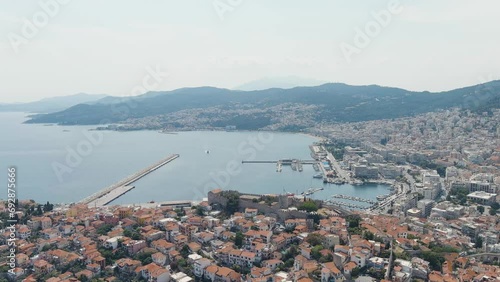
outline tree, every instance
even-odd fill
[[[320,251],[323,250],[323,246],[321,245],[317,245],[311,249],[311,255],[315,260],[319,260],[321,258],[321,254]]]
[[[444,256],[442,254],[432,251],[422,252],[422,258],[427,261],[428,261],[430,266],[433,270],[440,271],[441,271],[441,268],[442,264],[445,260]]]
[[[185,267],[187,266],[187,263],[185,259],[180,259],[178,262],[178,264],[179,266],[184,268]]]
[[[53,209],[53,204],[50,204],[48,200],[47,203],[43,206],[43,210],[46,212],[48,211],[52,211]]]
[[[315,224],[319,224],[320,223],[320,219],[321,219],[320,215],[316,213],[312,214],[308,214],[307,216],[307,219],[313,219],[313,221]]]
[[[492,204],[491,204],[489,212],[490,215],[496,215],[498,209],[500,209],[500,204],[496,202]]]
[[[297,208],[300,210],[304,210],[308,212],[314,212],[318,210],[318,208],[315,202],[313,201],[309,201],[305,202]]]
[[[359,227],[359,225],[361,221],[361,217],[358,215],[350,215],[346,217],[346,221],[347,221],[349,226],[347,227],[354,228]]]
[[[101,226],[97,229],[97,233],[101,235],[105,235],[110,231],[112,230],[113,226],[110,224],[105,224]]]
[[[33,215],[38,216],[42,215],[43,214],[42,207],[41,205],[38,205],[36,209],[33,214]]]
[[[478,207],[477,205],[477,209],[480,214],[483,214],[485,210],[484,206],[479,205]]]
[[[333,256],[330,254],[326,255],[328,256],[322,256],[319,260],[320,263],[324,263],[333,261]]]
[[[290,260],[292,261],[292,265],[293,265],[293,261],[296,255],[297,256],[300,252],[296,245],[293,245],[289,247],[287,251],[283,257],[283,261],[288,262]]]
[[[152,263],[152,256],[151,258],[152,253],[148,252],[141,252],[135,255],[135,259],[141,261],[142,265],[146,265]]]
[[[363,234],[363,238],[367,240],[372,240],[374,239],[374,235],[373,233],[369,231],[365,231]]]
[[[199,206],[197,206],[196,209],[196,214],[199,216],[204,216],[204,212],[203,207]]]
[[[325,239],[325,237],[319,234],[315,233],[309,233],[305,239],[305,241],[309,243],[310,245],[315,246],[322,244],[322,243]]]
[[[351,274],[352,277],[358,277],[360,273],[360,268],[358,267],[356,267],[352,269]]]
[[[242,233],[243,232],[238,231],[236,234],[235,239],[235,245],[239,248],[241,248],[243,244],[243,241],[244,237]]]
[[[190,253],[190,250],[188,246],[186,245],[184,245],[181,250],[180,253],[182,257],[187,258]]]
[[[384,278],[386,270],[384,269],[379,270],[372,267],[368,269],[367,274],[372,277],[378,280],[380,280]]]
[[[227,199],[226,207],[226,211],[228,214],[232,214],[235,212],[239,210],[239,196],[240,198],[239,192],[235,191],[223,191],[222,194],[223,197]]]
[[[483,245],[483,239],[480,237],[478,237],[475,241],[475,248],[477,249],[481,249]]]

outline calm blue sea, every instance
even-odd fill
[[[4,183],[5,189],[0,198],[6,199],[7,167],[16,166],[18,170],[18,198],[23,199],[32,199],[43,202],[64,203],[75,202],[171,154],[181,154],[179,158],[145,177],[135,183],[136,188],[114,202],[120,204],[156,201],[181,200],[201,200],[209,190],[217,187],[261,194],[288,192],[299,193],[311,187],[325,186],[324,190],[313,195],[317,199],[325,199],[334,194],[344,194],[373,199],[378,195],[388,193],[388,187],[383,185],[365,185],[361,186],[341,185],[324,185],[321,180],[311,178],[316,173],[311,166],[305,165],[303,172],[292,171],[289,167],[284,167],[282,173],[277,173],[274,164],[241,164],[241,160],[273,160],[286,158],[311,159],[308,146],[317,140],[309,136],[297,134],[246,132],[183,132],[176,134],[165,134],[152,131],[119,132],[109,131],[91,131],[92,126],[59,126],[33,125],[21,124],[27,118],[25,113],[0,113],[0,169],[0,183]]]

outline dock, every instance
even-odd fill
[[[332,198],[342,199],[346,199],[348,200],[362,202],[367,203],[373,205],[377,203],[377,201],[369,200],[371,199],[366,199],[354,196],[350,196],[341,194],[335,194],[337,195],[333,195]]]
[[[102,206],[106,205],[116,199],[133,189],[136,186],[120,186],[108,193],[88,203],[88,205],[93,207],[98,206]]]
[[[324,188],[322,187],[318,188],[310,188],[306,191],[303,192],[299,195],[303,195],[308,196],[313,194],[319,191],[324,190]]]
[[[152,172],[167,164],[181,156],[179,154],[175,154],[167,157],[155,163],[140,171],[135,173],[120,181],[99,191],[80,201],[79,203],[86,204],[90,206],[98,206],[105,205],[118,198],[127,192],[133,189],[136,186],[131,186],[131,184],[142,178]]]
[[[365,210],[369,208],[370,207],[358,205],[344,202],[331,200],[327,200],[324,202],[327,202],[329,204],[335,205],[343,207],[347,207],[353,209]]]
[[[292,164],[294,161],[302,164],[306,164],[311,165],[316,163],[316,161],[314,160],[298,160],[285,159],[281,160],[242,160],[242,164],[246,164],[244,163],[251,164],[255,164],[274,163],[272,164],[280,162],[283,165],[292,165]]]

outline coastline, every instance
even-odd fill
[[[279,187],[285,186],[288,191],[302,191],[311,186],[325,186],[325,192],[317,194],[317,197],[330,197],[329,193],[333,193],[330,189],[335,189],[335,192],[341,192],[345,194],[351,194],[353,185],[348,183],[345,185],[333,185],[329,190],[329,186],[321,184],[312,178],[313,174],[312,169],[310,176],[308,170],[304,168],[304,177],[297,173],[287,175],[288,171],[283,174],[275,174],[274,169],[268,173],[267,168],[258,168],[254,171],[260,171],[267,183],[280,183],[274,186]],[[262,130],[224,130],[224,128],[219,129],[187,130],[180,131],[177,133],[188,132],[212,133],[223,132],[231,132],[245,134],[255,135],[259,133],[263,133],[276,134],[276,140],[286,143],[291,142],[296,139],[292,134],[298,137],[300,135],[309,137],[307,138],[299,137],[298,140],[302,145],[305,153],[308,146],[324,139],[323,137],[306,132],[278,131]],[[158,136],[158,130],[150,129],[124,131],[112,130],[103,130],[111,132],[106,138],[107,142],[99,145],[103,150],[109,147],[109,143],[114,140],[123,140],[123,137],[112,134],[113,131],[121,133],[135,131],[148,133],[149,139],[141,139],[147,141],[148,146],[153,145],[163,149],[166,141],[171,145],[186,139],[186,137],[177,136],[170,138],[151,138],[152,136]],[[42,188],[48,191],[65,191],[70,190],[75,186],[78,181],[85,181],[94,187],[102,187],[107,186],[107,182],[103,185],[100,181],[90,181],[86,180],[81,175],[89,172],[88,167],[82,167],[78,169],[80,174],[67,175],[69,178],[63,184],[50,182],[50,179],[42,179],[42,182],[37,184],[46,187],[59,187],[54,189]],[[71,133],[64,133],[61,137],[61,141],[67,142],[73,148],[78,145],[81,140],[86,141],[81,136],[81,130],[91,130],[95,126],[83,125],[62,125],[53,124],[47,127],[47,131],[59,136],[59,132],[69,129]],[[78,193],[77,199],[67,199],[68,195],[63,195],[58,192],[46,199],[48,194],[39,196],[40,193],[30,193],[28,188],[27,190],[28,193],[27,198],[32,198],[36,200],[44,201],[48,200],[52,202],[60,203],[71,202],[89,195],[84,192]],[[155,196],[151,196],[134,199],[130,195],[126,195],[115,203],[137,203],[146,202],[152,199],[156,199]],[[147,187],[156,185],[161,186],[157,179],[162,177],[160,173],[150,181],[148,177],[143,180],[145,191],[147,190],[149,194],[154,195],[154,192],[150,192]],[[64,162],[64,154],[67,154],[63,147],[54,145],[47,145],[48,148],[52,148],[60,152],[62,157],[55,158],[52,156],[46,156],[50,161],[54,161]],[[278,159],[281,157],[295,157],[308,159],[307,155],[297,156],[297,150],[302,151],[302,149],[298,148],[294,151],[287,151],[276,157]],[[116,175],[121,174],[122,169],[127,169],[126,165],[113,168],[106,165],[102,167],[109,173]],[[255,185],[250,183],[240,182],[237,189],[242,192],[253,191]],[[182,180],[173,180],[172,183],[186,185],[194,191],[198,191],[194,183],[182,183],[185,182],[190,182],[190,180],[186,181],[189,177],[180,178]],[[92,156],[85,159],[85,162],[98,167],[103,163],[96,161],[101,154],[91,154]],[[48,124],[30,124],[30,126],[22,127],[21,133],[31,133],[33,127],[44,127]],[[176,200],[190,198],[183,195],[162,198],[158,198],[165,201],[172,200]],[[24,165],[26,170],[30,170],[31,166],[27,164],[29,162],[21,158],[14,161],[20,165]],[[385,193],[382,189],[378,192],[367,191],[365,197],[370,198],[374,195]],[[249,181],[250,177],[242,175],[239,179],[243,181]],[[273,190],[276,193],[281,192],[282,188],[274,190],[274,187],[269,186],[269,191]],[[19,118],[12,119],[22,124],[23,117]],[[218,169],[207,169],[207,174],[213,171],[218,172]],[[133,134],[133,137],[141,138],[142,134]],[[223,168],[226,162],[220,161],[220,167]],[[207,177],[207,182],[213,181],[212,176]],[[109,159],[114,160],[115,155],[111,153]],[[122,154],[116,156],[118,161],[122,158]],[[231,134],[227,134],[227,137],[220,137],[223,139],[228,138]],[[140,154],[130,154],[131,157]],[[186,175],[182,170],[180,175]],[[128,146],[129,144],[125,142],[123,144]],[[167,148],[176,148],[176,146],[172,147],[170,146]],[[152,161],[156,160],[152,156]],[[239,145],[236,142],[234,146]],[[151,151],[149,148],[145,151]],[[167,133],[174,133],[173,132],[165,132]],[[267,157],[264,154],[263,158]],[[284,147],[280,145],[279,148]],[[149,164],[147,161],[145,165]],[[131,170],[130,173],[135,172]],[[37,159],[35,162],[39,162]],[[134,194],[135,192],[130,193]]]

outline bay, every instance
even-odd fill
[[[305,165],[302,173],[285,166],[281,173],[276,172],[276,164],[241,164],[242,160],[275,160],[287,158],[311,159],[309,147],[316,139],[307,135],[286,133],[202,131],[167,134],[151,131],[118,132],[114,131],[91,131],[96,126],[66,126],[30,124],[22,124],[28,114],[22,113],[0,113],[0,164],[4,171],[0,176],[0,183],[7,183],[7,167],[16,165],[18,172],[18,199],[33,199],[39,202],[64,203],[76,202],[95,192],[124,178],[172,154],[180,154],[179,158],[148,175],[133,184],[136,188],[114,201],[114,205],[155,201],[188,200],[201,200],[209,190],[216,188],[231,189],[253,194],[268,194],[288,192],[300,193],[312,187],[325,187],[311,197],[324,200],[334,194],[345,194],[374,200],[379,195],[388,193],[388,186],[373,184],[360,186],[325,184],[311,177],[316,173],[310,165]],[[6,198],[6,189],[0,198]]]

